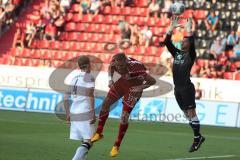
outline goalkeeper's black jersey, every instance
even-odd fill
[[[184,51],[177,49],[172,43],[170,34],[167,34],[166,38],[165,39],[165,44],[170,52],[174,58],[172,71],[173,73],[173,81],[174,79],[175,88],[181,88],[179,87],[189,86],[187,85],[191,84],[190,75],[191,69],[194,63],[196,56],[194,40],[194,37],[192,36],[189,37],[190,45],[189,51],[188,53],[184,53]]]

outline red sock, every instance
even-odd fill
[[[129,123],[125,124],[120,123],[118,137],[116,141],[115,142],[115,146],[119,147],[121,144],[123,138],[128,128],[128,124]]]
[[[108,110],[107,112],[103,111],[101,111],[99,115],[99,121],[96,133],[97,133],[101,134],[103,131],[104,126],[107,119],[108,119],[109,114]]]

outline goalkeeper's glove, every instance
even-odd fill
[[[188,18],[186,23],[185,24],[185,28],[187,32],[187,33],[191,33],[192,31],[192,18]]]
[[[174,16],[171,21],[171,23],[168,29],[167,33],[170,34],[171,34],[174,28],[179,26],[178,22],[179,20],[179,18],[175,16]]]

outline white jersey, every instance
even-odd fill
[[[95,85],[95,81],[93,76],[89,73],[84,72],[80,72],[78,76],[74,77],[71,82],[70,92],[71,94],[71,98],[73,101],[73,102],[70,109],[70,113],[73,114],[85,113],[90,111],[90,98],[88,95],[90,89],[94,89]]]

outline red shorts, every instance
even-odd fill
[[[128,80],[121,78],[117,81],[116,81],[110,89],[108,93],[107,98],[109,98],[113,100],[114,102],[118,101],[122,96],[123,98],[123,111],[125,111],[129,113],[130,114],[135,105],[139,100],[141,98],[142,92],[131,92],[130,89],[131,87],[140,85],[144,82],[143,81],[137,80]]]

